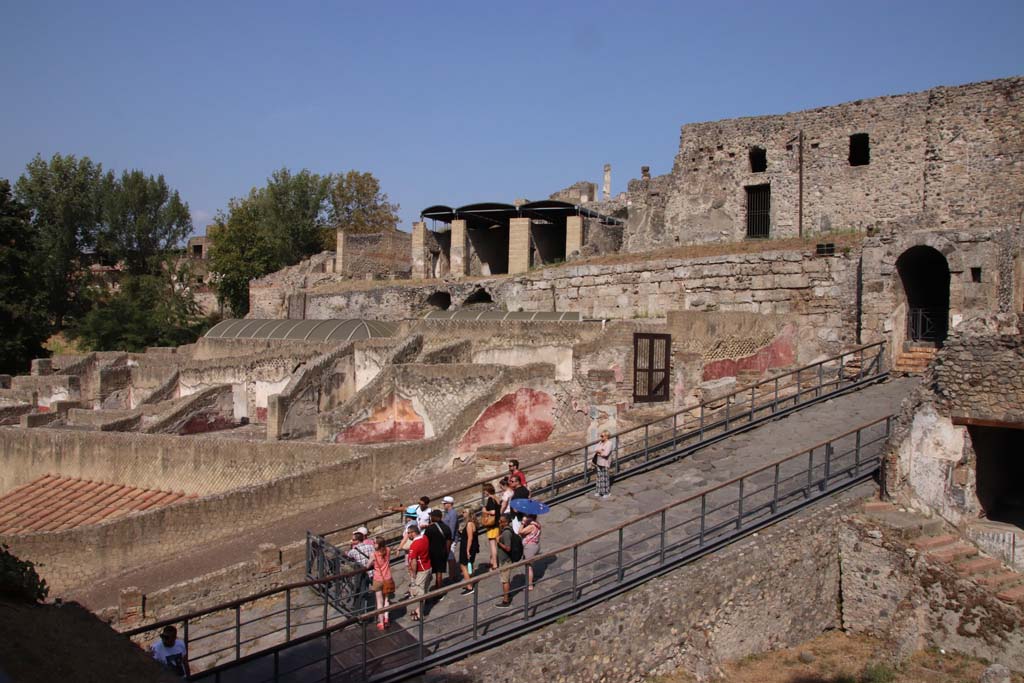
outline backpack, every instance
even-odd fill
[[[510,547],[511,548],[509,555],[512,562],[517,562],[523,559],[524,553],[523,541],[519,534],[513,532]]]

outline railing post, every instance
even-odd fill
[[[834,452],[834,448],[831,441],[825,444],[825,453],[826,457],[825,464],[825,476],[820,489],[824,492],[827,488],[830,480],[831,472],[831,458]]]
[[[665,561],[666,547],[666,510],[662,509],[660,513],[660,531],[659,565],[663,565]]]
[[[325,637],[325,648],[326,656],[325,667],[326,681],[329,682],[332,674],[332,651],[331,634],[326,632]]]
[[[241,643],[240,630],[240,605],[235,605],[235,654],[236,660],[240,658],[240,647]]]
[[[189,628],[189,620],[186,618],[183,623],[183,641],[186,646],[186,650],[190,647]]]
[[[644,463],[648,462],[649,458],[649,424],[644,424]]]
[[[725,419],[724,432],[728,432],[729,428],[731,402],[731,396],[726,396]]]
[[[472,626],[473,640],[478,639],[479,617],[479,604],[480,582],[477,582],[474,586],[472,602]]]
[[[530,591],[528,589],[521,591],[524,597],[523,614],[523,618],[524,622],[529,619],[529,597]],[[529,579],[529,572],[532,565],[530,561],[527,561],[527,564],[524,570],[524,578]]]
[[[330,587],[330,584],[323,584],[323,593],[324,599],[322,619],[322,628],[326,631],[328,616],[328,611]]]
[[[583,451],[583,461],[584,483],[588,484],[590,480],[590,473],[588,467],[588,457],[589,445],[585,445]]]
[[[285,618],[286,642],[290,642],[291,616],[291,589],[287,587],[285,597]]]
[[[619,456],[620,448],[620,440],[617,435],[615,438],[615,445],[613,450],[614,458],[614,471],[617,476],[620,473],[621,463]]]
[[[777,462],[774,467],[773,501],[772,502],[772,513],[776,515],[778,508],[779,485],[780,473],[780,466]]]
[[[823,363],[818,363],[818,382],[815,396],[820,398],[823,384]]]
[[[678,418],[678,413],[674,413],[672,417],[673,417],[673,449],[676,445],[677,434]]]
[[[796,384],[795,405],[800,403],[802,387],[801,386],[801,370],[799,367],[796,372]]]
[[[557,493],[556,478],[556,458],[552,458],[551,463],[550,489],[553,494]]]
[[[737,530],[741,529],[742,525],[744,494],[744,478],[740,477],[739,482],[738,514],[737,519]]]
[[[779,391],[779,378],[777,375],[774,379],[774,386],[773,407],[772,412],[775,413],[778,411]]]
[[[622,582],[624,572],[623,563],[623,551],[624,529],[620,527],[618,531],[617,552],[617,582]]]
[[[422,661],[425,656],[425,629],[424,625],[425,621],[425,614],[423,608],[426,604],[422,601],[419,605],[420,617],[417,621],[418,629],[418,659]]]
[[[859,475],[861,456],[861,431],[859,428],[855,434],[855,461],[854,476]]]
[[[699,440],[703,442],[704,435],[705,413],[705,403],[702,401],[700,405],[699,428]]]
[[[700,528],[699,535],[699,547],[703,547],[706,525],[706,493],[702,493],[701,498]]]
[[[754,418],[755,408],[755,389],[756,385],[751,385],[750,406],[750,416],[749,421],[753,422]]]
[[[805,494],[805,498],[810,498],[810,489],[812,484],[813,468],[814,452],[813,448],[808,451],[809,457],[807,476],[807,481],[806,486],[804,490]]]
[[[578,545],[574,545],[573,548],[572,581],[572,602],[577,602],[578,580]]]
[[[362,664],[361,668],[362,672],[362,678],[365,682],[367,678],[368,644],[368,620],[361,620],[362,630]]]

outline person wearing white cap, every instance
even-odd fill
[[[458,556],[458,541],[459,537],[458,533],[459,519],[458,513],[454,508],[454,498],[451,496],[446,496],[442,499],[443,505],[443,510],[442,521],[451,531],[452,545],[448,557],[448,569],[449,577],[452,582],[457,582],[460,578],[461,574],[457,560]]]

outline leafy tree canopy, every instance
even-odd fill
[[[85,281],[82,255],[84,251],[94,247],[102,212],[102,168],[87,157],[77,159],[73,155],[63,156],[56,154],[48,162],[38,155],[27,165],[25,173],[18,179],[15,189],[16,197],[29,209],[31,226],[36,235],[36,246],[41,257],[38,264],[37,280],[46,298],[46,306],[58,330],[62,327],[66,315],[75,310],[79,304]]]
[[[373,233],[397,228],[399,205],[389,203],[387,194],[382,192],[379,181],[370,173],[362,173],[353,170],[335,177],[331,190],[331,220],[334,225],[350,233]]]
[[[271,175],[265,187],[252,189],[246,197],[232,200],[226,213],[219,213],[208,235],[211,239],[210,265],[219,299],[237,315],[248,313],[248,285],[251,280],[296,263],[320,251],[334,247],[334,231],[337,226],[355,232],[373,232],[397,226],[397,205],[390,204],[373,174],[351,171],[345,174],[320,176],[305,169],[295,174],[283,167]]]
[[[45,310],[45,302],[38,285],[37,272],[38,252],[36,234],[30,227],[30,211],[13,197],[9,180],[0,179],[0,372],[15,374],[26,371],[32,359],[43,355],[42,343],[49,335],[49,326]]]
[[[123,264],[130,275],[154,274],[160,272],[164,257],[179,246],[193,229],[188,205],[181,200],[177,191],[169,188],[163,176],[146,176],[141,170],[124,171],[119,178],[109,171],[103,179],[101,191],[103,222],[97,237],[97,251],[111,262]]]
[[[200,316],[192,293],[184,284],[184,273],[167,271],[157,275],[126,275],[121,278],[118,289],[112,293],[107,290],[94,290],[96,303],[76,324],[70,331],[71,336],[91,350],[121,350],[139,352],[150,346],[175,346],[193,342],[209,323]]]

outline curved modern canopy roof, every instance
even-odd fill
[[[465,219],[469,228],[485,228],[500,225],[506,225],[511,218],[520,217],[529,217],[536,220],[557,223],[564,223],[565,217],[571,215],[581,215],[597,219],[606,224],[622,224],[623,220],[601,214],[583,206],[556,200],[541,200],[522,204],[518,207],[510,204],[491,202],[470,204],[455,208],[445,205],[434,205],[421,211],[421,217],[448,223],[457,219]]]
[[[273,340],[321,342],[334,341],[342,342],[361,339],[393,336],[397,328],[397,323],[355,319],[306,320],[230,319],[222,321],[208,331],[203,337],[214,339],[269,339]]]
[[[476,311],[468,309],[462,309],[453,311],[432,311],[425,316],[425,320],[482,320],[495,321],[506,320],[564,322],[581,322],[581,316],[579,312],[512,312],[493,310]]]

